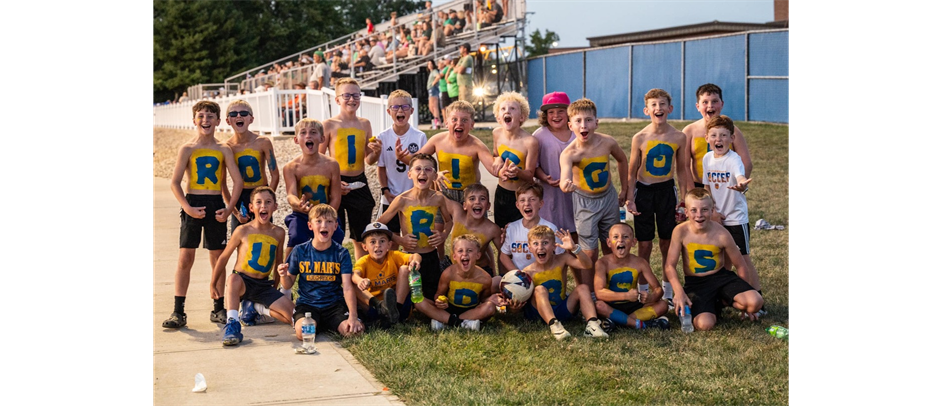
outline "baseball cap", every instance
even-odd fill
[[[324,53],[321,51],[315,51],[314,54],[320,56],[323,60],[324,58]]]
[[[564,92],[553,92],[547,94],[543,96],[542,102],[542,106],[540,108],[541,111],[546,111],[552,108],[564,108],[568,106],[570,102],[568,95]]]
[[[392,240],[392,233],[385,224],[379,222],[375,222],[368,225],[367,226],[361,235],[361,240],[365,240],[369,234],[380,232],[385,234],[388,239]]]

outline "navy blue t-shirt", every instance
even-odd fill
[[[352,275],[352,263],[348,250],[341,245],[333,241],[331,247],[323,251],[317,251],[309,241],[294,247],[289,258],[289,274],[294,275],[300,275],[298,279],[298,290],[299,296],[296,302],[298,305],[304,304],[319,308],[326,307],[344,299],[342,285],[342,274]]]

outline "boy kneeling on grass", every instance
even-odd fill
[[[392,232],[382,223],[376,222],[367,225],[361,239],[364,251],[368,254],[357,260],[353,268],[352,282],[356,285],[356,290],[359,308],[358,312],[362,312],[366,323],[379,321],[382,328],[405,320],[411,310],[408,281],[410,270],[421,268],[421,254],[409,254],[390,249],[392,242]]]

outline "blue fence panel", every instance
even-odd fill
[[[562,91],[567,93],[572,102],[583,97],[583,78],[584,74],[583,69],[583,53],[577,52],[575,53],[546,57],[546,92]]]
[[[623,118],[628,116],[629,96],[629,47],[620,47],[594,51],[586,51],[586,97],[596,103],[598,117]]]
[[[684,114],[683,118],[687,120],[697,120],[702,117],[696,108],[697,99],[696,91],[699,86],[709,83],[719,86],[722,91],[724,105],[722,113],[734,120],[745,120],[746,85],[745,80],[745,62],[746,42],[744,36],[730,36],[726,37],[687,41],[685,47],[684,74],[684,92],[685,96],[683,108]],[[679,109],[678,100],[674,102],[675,110]]]
[[[788,79],[749,79],[749,86],[750,91],[749,100],[749,110],[748,119],[751,121],[760,121],[784,123],[788,123],[788,108],[789,102]]]
[[[668,119],[681,119],[680,108],[676,107],[680,102],[682,87],[681,75],[682,49],[680,42],[672,43],[633,46],[632,63],[632,73],[631,118],[649,118],[643,113],[645,93],[654,88],[659,88],[668,92],[671,96],[671,100],[676,109],[668,115]]]
[[[788,53],[789,51],[788,34],[787,30],[782,32],[760,33],[749,34],[749,70],[748,74],[751,76],[788,76]]]
[[[538,118],[537,114],[542,103],[543,89],[543,58],[535,58],[527,61],[527,89],[528,101],[530,105],[530,118]]]

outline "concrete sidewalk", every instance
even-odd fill
[[[179,330],[165,329],[160,325],[173,311],[174,275],[179,252],[179,221],[180,206],[171,193],[168,179],[154,178],[154,315],[154,371],[153,392],[155,405],[206,405],[337,404],[364,405],[402,405],[397,397],[388,393],[352,355],[326,334],[317,336],[318,355],[296,355],[293,348],[300,345],[291,327],[279,322],[258,326],[243,327],[244,341],[237,347],[222,347],[223,325],[210,322],[209,317],[212,307],[209,291],[210,270],[208,251],[198,248],[186,300],[187,326]],[[205,393],[192,393],[196,373],[202,373],[209,387]],[[228,269],[236,262],[233,254]]]

